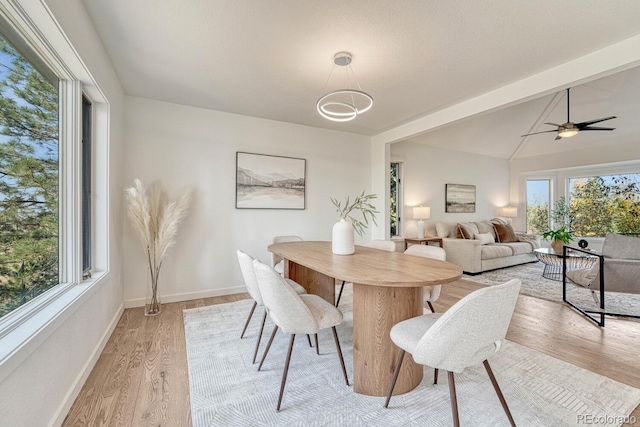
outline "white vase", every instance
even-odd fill
[[[341,218],[340,221],[334,224],[332,231],[332,253],[339,255],[349,255],[355,253],[354,236],[354,229],[352,223]]]

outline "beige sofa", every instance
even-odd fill
[[[447,261],[460,266],[465,273],[476,274],[486,271],[526,263],[538,261],[533,250],[540,247],[541,236],[522,233],[514,233],[518,241],[505,243],[496,242],[496,231],[491,221],[482,221],[463,224],[478,230],[478,234],[484,234],[485,242],[481,240],[482,236],[475,235],[480,238],[461,238],[458,229],[458,223],[452,222],[438,222],[435,226],[436,235],[443,238],[443,247],[446,253]],[[505,225],[505,219],[496,218],[491,220]],[[486,234],[490,234],[492,238],[487,241]]]

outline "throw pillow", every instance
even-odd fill
[[[474,223],[478,229],[479,234],[490,233],[493,237],[495,242],[496,238],[495,231],[491,222],[487,221],[483,221],[479,222]]]
[[[489,243],[494,243],[494,238],[492,234],[490,233],[477,233],[475,234],[474,235],[474,239],[479,240],[482,245],[491,244]]]
[[[494,223],[493,225],[497,236],[498,242],[503,243],[518,242],[518,240],[513,229],[511,225]]]
[[[474,223],[469,222],[467,223],[458,223],[457,228],[457,236],[466,239],[474,239],[474,234],[479,233],[479,231]]]

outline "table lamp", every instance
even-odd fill
[[[517,216],[517,207],[506,206],[508,207],[502,207],[502,215],[503,217],[512,218],[516,218]]]
[[[514,207],[508,206],[502,208],[502,216],[508,218],[509,218],[507,223],[512,224],[512,218],[516,218],[517,216],[517,207]]]
[[[430,207],[418,206],[420,207],[413,207],[413,218],[418,220],[418,238],[425,238],[425,224],[423,219],[430,219]]]

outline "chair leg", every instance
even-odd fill
[[[271,335],[260,362],[258,369],[258,371],[260,371],[262,367],[267,355],[278,328],[278,327],[279,326],[275,325]]]
[[[318,356],[319,354],[319,349],[318,338],[318,334],[316,334],[318,333],[314,334],[315,340],[316,352]]]
[[[289,367],[293,346],[295,338],[295,334],[291,334],[288,350],[287,356],[283,372],[280,390],[277,406],[277,410],[279,413],[280,409],[282,400]]]
[[[308,341],[309,345],[309,347],[313,347],[311,340],[310,335],[307,334]]]
[[[511,426],[515,427],[516,425],[514,420],[509,409],[506,401],[502,393],[498,383],[487,360],[486,359],[483,363],[489,377],[501,403],[506,414],[510,422]]]
[[[448,372],[448,377],[450,394],[451,404],[452,409],[453,423],[454,427],[459,427],[460,425],[458,411],[456,392],[455,386],[454,373],[449,371]]]
[[[257,354],[261,340],[261,336],[262,336],[266,320],[267,314],[266,309],[262,320],[262,321],[259,333],[257,337],[257,339],[253,357],[252,362],[252,364],[255,364],[256,360]]]
[[[404,357],[405,353],[405,350],[401,350],[399,356],[398,361],[394,375],[392,379],[392,383],[391,383],[386,401],[385,400],[384,408],[388,408],[389,403],[399,374]]]
[[[338,306],[340,302],[341,296],[343,292],[345,284],[345,281],[343,280],[339,293],[335,306],[338,307]]]
[[[593,299],[597,307],[598,306],[600,305],[600,302],[595,291],[592,290],[591,293]]]
[[[337,351],[341,365],[346,384],[348,386],[349,386],[349,382],[347,374],[343,356],[337,333],[336,327],[335,326],[332,328],[333,332],[334,340],[336,345]],[[317,338],[317,333],[316,336]]]
[[[439,372],[438,368],[434,368],[434,385],[437,385],[438,377],[438,372]]]
[[[432,301],[427,301],[427,303],[432,313],[435,313],[434,307],[433,306],[431,302]]]
[[[255,310],[258,302],[254,301],[253,305],[247,318],[243,329],[241,335],[241,339],[242,339],[250,321]]]

